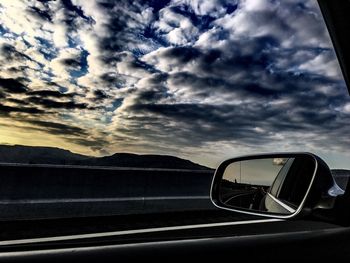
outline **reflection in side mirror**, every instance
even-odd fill
[[[286,218],[293,217],[301,211],[309,194],[316,177],[319,166],[319,158],[311,154],[303,153],[296,153],[294,154],[285,154],[263,155],[253,156],[233,159],[223,162],[216,171],[213,182],[211,192],[211,198],[214,204],[218,207],[245,213],[259,215],[269,215],[273,217]],[[327,175],[327,169],[322,169],[326,173],[325,180],[321,180],[324,185],[323,189],[331,189],[333,180],[329,171]],[[322,165],[327,167],[323,161]]]

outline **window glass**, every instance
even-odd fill
[[[350,101],[326,27],[316,1],[263,0],[205,1],[105,1],[100,0],[86,1],[1,1],[0,8],[0,126],[0,144],[11,144],[60,147],[83,155],[100,156],[121,152],[166,154],[178,156],[212,167],[225,158],[254,152],[289,151],[309,151],[319,154],[327,160],[331,167],[349,168],[349,129]]]
[[[156,1],[74,0],[41,1],[27,0],[1,0],[0,5],[0,163],[65,165],[104,166],[109,172],[94,170],[52,170],[32,169],[28,178],[14,168],[7,168],[8,175],[2,177],[0,196],[7,202],[23,205],[31,202],[37,208],[25,210],[45,213],[45,207],[39,205],[57,201],[70,204],[73,208],[59,211],[99,211],[80,204],[98,200],[108,212],[114,207],[114,212],[144,209],[155,211],[169,207],[167,202],[182,200],[178,207],[191,204],[195,207],[208,204],[208,191],[213,170],[225,159],[243,155],[271,152],[311,152],[322,157],[332,169],[350,170],[350,100],[326,26],[316,1],[274,0],[163,0]],[[183,202],[190,194],[195,202]],[[81,175],[74,179],[70,175],[75,171]],[[153,169],[173,169],[170,173]],[[29,196],[36,196],[36,201],[28,201]],[[31,182],[36,186],[31,188],[25,182]],[[111,172],[110,166],[118,168]]]

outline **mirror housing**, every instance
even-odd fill
[[[332,209],[334,204],[336,196],[344,194],[344,191],[338,187],[334,180],[328,165],[319,157],[311,153],[272,153],[239,157],[227,160],[221,163],[215,172],[212,183],[210,193],[211,201],[216,207],[236,212],[267,217],[287,219],[310,214],[315,209]]]

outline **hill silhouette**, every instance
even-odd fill
[[[128,153],[116,153],[110,156],[96,157],[78,154],[63,149],[52,147],[22,146],[23,145],[0,145],[0,163],[13,163],[36,164],[74,165],[108,166],[121,167],[150,168],[184,169],[199,170],[211,170],[210,168],[194,163],[188,160],[168,155],[157,155],[149,154],[143,155]]]

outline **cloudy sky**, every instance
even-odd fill
[[[332,167],[350,167],[350,100],[327,32],[316,1],[276,0],[152,0],[148,1],[68,0],[0,0],[0,144],[14,144],[56,146],[76,152],[98,156],[119,152],[171,154],[212,166],[225,158],[249,153],[279,151],[311,151],[324,157]]]

